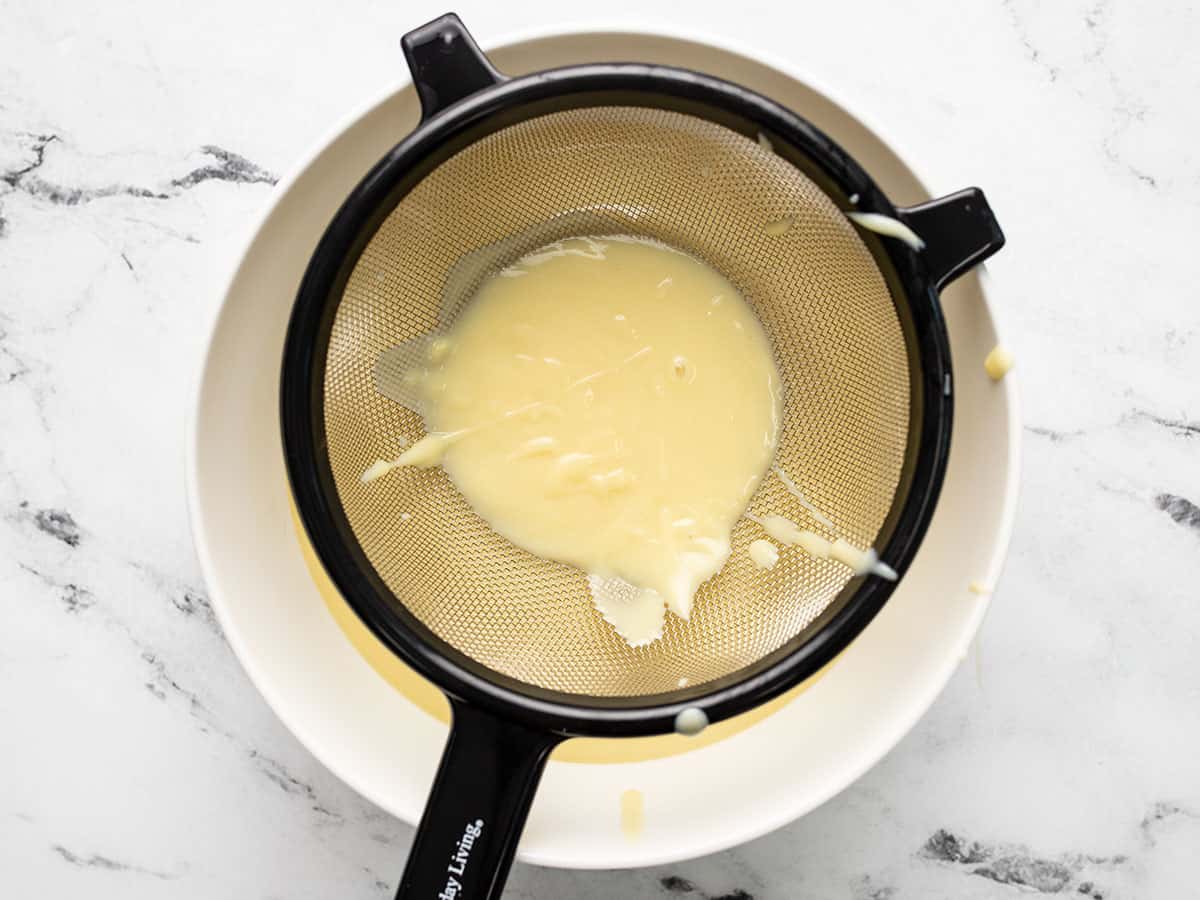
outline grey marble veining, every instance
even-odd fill
[[[735,850],[671,866],[631,872],[583,873],[517,866],[507,896],[524,899],[739,900],[1065,897],[1103,899],[1200,897],[1200,301],[1193,244],[1200,231],[1200,11],[1187,2],[993,0],[966,6],[942,0],[924,4],[690,5],[688,25],[762,48],[816,77],[887,132],[939,190],[984,185],[1010,239],[991,267],[1002,326],[1017,357],[1027,424],[1022,502],[1010,562],[976,648],[929,714],[887,758],[844,793],[801,821]],[[435,5],[350,3],[52,4],[0,3],[0,855],[5,897],[308,898],[390,896],[412,832],[341,785],[281,727],[247,681],[217,627],[189,544],[182,481],[184,425],[206,324],[240,236],[276,181],[334,121],[399,78],[398,35],[443,10]],[[514,30],[595,15],[671,29],[678,6],[618,0],[595,12],[535,0],[518,6],[469,3],[457,10],[484,41]]]

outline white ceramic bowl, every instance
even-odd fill
[[[916,560],[884,610],[815,683],[748,728],[679,756],[622,763],[550,762],[520,845],[520,860],[575,869],[661,864],[714,851],[757,837],[813,809],[851,783],[893,747],[931,704],[965,654],[985,612],[988,600],[967,590],[970,581],[996,583],[1014,517],[1020,431],[1014,381],[990,382],[981,362],[998,339],[982,281],[969,275],[943,294],[955,365],[956,414],[948,473],[936,514]],[[407,83],[348,119],[281,183],[246,243],[213,326],[197,396],[187,467],[194,539],[216,613],[245,670],[282,720],[316,757],[361,794],[409,823],[418,819],[445,738],[446,726],[413,704],[365,661],[338,627],[308,570],[293,528],[277,415],[280,352],[291,304],[307,260],[332,214],[355,183],[417,120],[417,99]],[[789,74],[786,68],[713,43],[642,33],[590,31],[528,37],[489,48],[498,68],[513,74],[587,61],[638,60],[699,69],[751,87],[807,117],[845,147],[899,205],[930,196],[908,166],[878,135],[829,96]],[[646,828],[638,840],[628,840],[619,829],[619,794],[632,787],[645,793]]]

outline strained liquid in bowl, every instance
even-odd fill
[[[510,541],[544,558],[569,563],[593,576],[593,591],[603,615],[633,647],[661,637],[666,609],[687,620],[697,588],[720,570],[730,555],[731,533],[775,456],[781,418],[782,386],[762,327],[735,287],[716,271],[691,256],[655,242],[619,236],[566,238],[526,255],[488,278],[448,334],[425,343],[425,359],[400,374],[423,412],[427,434],[396,461],[396,465],[443,466],[476,513]],[[377,464],[365,474],[369,479],[383,472]]]

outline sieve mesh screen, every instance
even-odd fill
[[[688,623],[669,616],[662,640],[632,650],[594,610],[584,572],[532,556],[493,532],[473,511],[441,470],[400,469],[368,486],[359,477],[375,459],[397,456],[400,436],[412,441],[424,434],[420,417],[379,393],[373,372],[381,352],[447,325],[486,274],[551,240],[575,235],[624,233],[657,239],[702,259],[737,285],[764,325],[784,384],[784,418],[776,461],[852,543],[871,546],[892,505],[905,457],[909,423],[909,365],[905,339],[886,283],[866,245],[830,198],[796,167],[743,135],[699,117],[647,107],[589,107],[552,113],[506,127],[469,145],[434,169],[407,194],[370,239],[344,288],[328,345],[324,386],[325,432],[333,477],[347,518],[368,559],[401,603],[444,641],[496,672],[548,689],[589,696],[634,697],[674,691],[684,677],[693,686],[733,673],[789,642],[826,609],[850,579],[847,568],[788,550],[772,570],[758,571],[744,550],[762,531],[744,519],[734,532],[733,553],[723,571],[701,588]],[[774,477],[767,477],[749,507],[756,513],[776,512],[828,535]],[[781,234],[766,225],[786,219],[791,225]]]

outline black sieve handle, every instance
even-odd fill
[[[564,739],[560,735],[533,730],[452,699],[453,724],[396,896],[400,900],[499,900],[533,799],[549,752]]]
[[[950,195],[898,211],[900,218],[923,239],[927,245],[921,253],[935,287],[939,290],[974,266],[991,256],[1004,246],[1005,238],[983,192],[978,188],[968,188]]]
[[[422,106],[422,123],[453,104],[478,91],[506,80],[493,66],[477,45],[457,15],[448,13],[404,35],[401,44]]]

